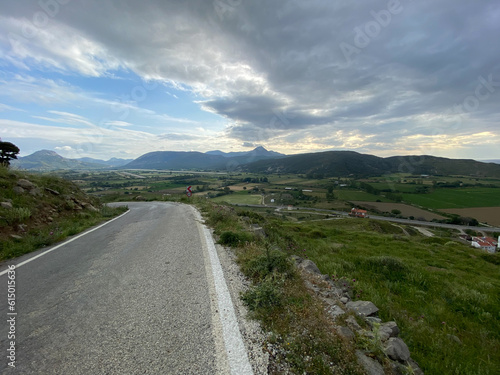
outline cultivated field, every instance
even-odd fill
[[[461,208],[490,207],[500,206],[500,190],[497,188],[492,188],[474,187],[472,188],[447,188],[437,189],[430,193],[426,194],[403,194],[403,200],[420,206],[436,209]]]
[[[364,207],[371,210],[377,210],[381,212],[389,212],[389,213],[393,210],[397,210],[401,211],[401,215],[408,217],[412,216],[417,219],[419,218],[423,218],[428,221],[432,221],[434,219],[441,220],[446,218],[442,216],[428,211],[404,204],[400,203],[373,202],[361,201],[353,201],[354,204]]]
[[[480,222],[485,223],[496,226],[500,226],[500,207],[475,207],[477,208],[454,209],[443,209],[439,211],[452,214],[457,214],[463,217],[471,217],[475,218]]]

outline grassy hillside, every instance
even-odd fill
[[[411,354],[427,375],[458,374],[463,375],[497,375],[500,365],[500,254],[491,255],[461,243],[445,231],[434,231],[435,237],[426,237],[411,227],[366,219],[343,219],[296,223],[267,216],[263,210],[257,212],[220,206],[211,207],[205,200],[201,202],[209,222],[221,237],[221,242],[235,247],[243,271],[251,278],[263,269],[268,276],[258,278],[256,286],[243,296],[253,313],[274,336],[270,339],[283,345],[287,361],[296,373],[331,373],[323,367],[325,359],[331,363],[346,363],[349,359],[340,355],[335,337],[327,336],[331,332],[318,310],[313,310],[314,302],[302,293],[303,286],[292,277],[286,267],[285,255],[295,255],[313,260],[323,273],[350,286],[354,300],[373,301],[380,310],[379,314],[383,321],[395,320],[401,331],[401,336],[410,348]],[[260,224],[266,234],[266,238],[257,238],[243,229],[246,221]],[[355,346],[364,349],[362,338],[356,338]],[[343,368],[339,373],[355,373],[354,369]],[[312,358],[311,362],[303,361],[306,357]],[[354,350],[344,348],[344,353]]]
[[[492,163],[483,163],[472,160],[449,159],[430,156],[401,156],[385,158],[348,151],[330,151],[314,153],[295,155],[276,160],[269,160],[252,163],[243,168],[247,171],[257,173],[271,172],[276,173],[289,173],[306,174],[312,176],[349,176],[353,177],[376,176],[392,173],[400,173],[436,175],[460,175],[482,177],[500,177],[500,165]]]
[[[305,256],[314,261],[323,273],[355,281],[352,286],[356,299],[373,301],[380,309],[380,315],[384,321],[395,320],[402,331],[401,335],[410,348],[412,354],[426,374],[495,374],[500,366],[500,280],[500,254],[491,255],[450,239],[437,237],[428,238],[407,229],[411,236],[405,235],[401,228],[387,223],[365,220],[346,219],[324,222],[294,224],[276,221],[272,223],[275,238],[297,255]]]
[[[31,174],[11,170],[0,166],[0,260],[16,257],[62,240],[68,236],[78,233],[123,211],[122,209],[114,209],[104,206],[95,198],[89,197],[73,183],[54,176]]]

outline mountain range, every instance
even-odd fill
[[[355,177],[374,176],[389,173],[402,173],[432,175],[461,175],[500,178],[500,164],[481,162],[469,159],[452,159],[430,156],[397,156],[384,158],[350,151],[331,151],[293,155],[289,156],[258,147],[248,152],[231,152],[227,153],[217,150],[204,153],[191,151],[187,152],[175,151],[158,151],[147,153],[133,160],[119,159],[114,158],[107,161],[89,158],[71,159],[64,158],[53,151],[43,150],[11,162],[15,168],[45,171],[61,169],[84,170],[107,169],[148,169],[171,170],[207,170],[232,171],[237,170],[256,173],[290,173],[303,174],[327,177],[334,176],[351,176]]]
[[[97,159],[89,158],[71,159],[63,157],[55,152],[50,150],[41,150],[25,157],[20,157],[16,160],[11,161],[11,165],[15,168],[29,170],[47,171],[60,170],[89,170],[102,169],[120,166],[129,163],[133,159],[121,159],[113,158],[107,161]]]

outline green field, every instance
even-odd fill
[[[403,194],[403,200],[409,203],[433,209],[458,208],[487,207],[495,207],[500,206],[500,189],[492,188],[484,188],[477,187],[473,188],[449,188],[437,189],[430,193],[426,194]]]
[[[376,195],[368,193],[363,191],[349,190],[334,190],[334,194],[337,199],[348,201],[364,201],[375,202],[379,200],[383,202],[392,202],[392,201],[380,195]]]

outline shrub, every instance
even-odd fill
[[[283,274],[285,277],[293,275],[293,266],[290,260],[286,254],[280,251],[274,250],[276,251],[269,251],[247,262],[246,264],[242,265],[242,269],[245,274],[253,279],[262,280],[272,274]]]
[[[261,308],[266,308],[280,306],[283,302],[283,297],[280,288],[276,283],[269,279],[267,279],[243,293],[241,297],[243,301],[248,307],[250,311],[255,311]]]
[[[220,235],[219,242],[220,244],[229,246],[236,247],[246,242],[250,242],[255,239],[254,238],[251,234],[242,232],[225,231]]]

